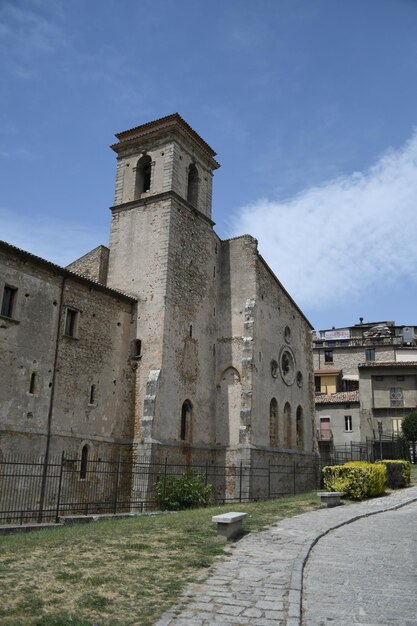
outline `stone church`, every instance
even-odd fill
[[[111,146],[118,159],[109,248],[101,245],[64,268],[3,242],[0,246],[0,455],[15,453],[53,456],[61,453],[86,458],[111,457],[122,453],[133,461],[171,459],[191,466],[201,463],[259,466],[272,461],[308,463],[315,457],[313,380],[312,375],[311,325],[258,252],[256,239],[246,235],[222,241],[212,228],[212,180],[218,165],[215,152],[177,113],[117,134],[117,142]]]

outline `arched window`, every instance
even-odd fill
[[[180,439],[183,441],[191,441],[191,429],[192,409],[192,405],[191,401],[187,399],[183,402],[181,413],[181,418]]]
[[[287,401],[284,408],[284,448],[292,448],[292,435],[291,412],[291,406]]]
[[[85,444],[82,449],[81,457],[80,474],[80,479],[85,479],[87,475],[88,460],[89,450],[89,445]]]
[[[197,207],[198,201],[198,185],[199,181],[198,176],[198,171],[195,164],[191,163],[189,167],[188,173],[187,194],[187,201],[191,203],[193,206]]]
[[[139,199],[143,193],[149,192],[151,187],[151,158],[148,154],[140,158],[137,164],[136,170],[135,191],[135,199]]]
[[[304,446],[304,427],[303,410],[301,406],[298,406],[296,416],[296,444],[298,449],[302,450]]]
[[[270,427],[269,431],[270,447],[276,447],[278,444],[278,407],[277,400],[273,397],[270,403]]]

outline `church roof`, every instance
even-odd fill
[[[179,126],[187,134],[198,143],[203,150],[213,157],[217,154],[183,118],[177,113],[172,114],[158,119],[115,134],[120,143],[114,144],[111,146],[114,150],[123,142],[139,138],[158,130],[163,129],[163,130]],[[218,168],[220,166],[215,162]]]
[[[91,286],[96,289],[127,300],[133,303],[138,301],[137,299],[125,293],[109,287],[80,274],[56,264],[15,246],[7,242],[0,240],[0,251],[3,250],[5,252],[13,253],[20,257],[56,271],[63,276],[67,276]]]

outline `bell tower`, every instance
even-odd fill
[[[117,153],[116,185],[110,239],[108,285],[138,298],[137,337],[143,350],[138,361],[136,405],[137,441],[153,447],[181,447],[181,442],[207,444],[215,438],[213,433],[214,395],[206,380],[213,380],[213,348],[217,281],[218,245],[211,218],[213,171],[219,167],[213,149],[177,113],[117,134],[118,142],[110,147]],[[182,420],[183,406],[194,407],[187,414],[193,425],[185,438]]]
[[[205,141],[183,120],[178,113],[166,117],[117,134],[118,143],[111,146],[118,156],[114,207],[126,206],[133,202],[137,204],[147,202],[151,199],[170,192],[177,195],[207,217],[211,219],[212,187],[212,179],[213,171],[220,166],[214,159],[215,153]]]

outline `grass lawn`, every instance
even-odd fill
[[[227,558],[211,521],[211,516],[226,510],[244,511],[249,513],[243,525],[247,531],[255,532],[283,518],[320,507],[319,499],[314,492],[272,500],[162,514],[55,529],[25,534],[0,536],[0,624],[10,626],[34,625],[39,626],[122,626],[154,624],[160,615],[173,604],[186,584],[201,576],[219,555]]]

